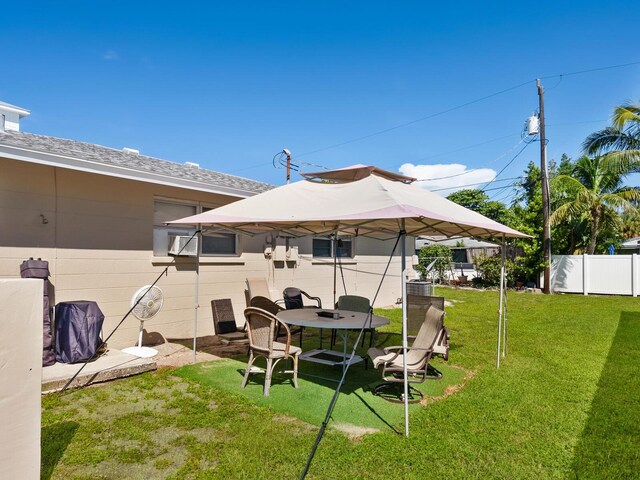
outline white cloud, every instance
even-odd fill
[[[449,164],[417,165],[406,163],[399,167],[399,171],[404,175],[417,178],[419,181],[413,184],[428,190],[439,190],[435,193],[446,196],[455,191],[467,188],[481,188],[485,182],[491,181],[496,175],[496,171],[487,168],[471,169],[464,165],[455,163]]]
[[[117,52],[113,50],[108,50],[102,55],[103,60],[110,61],[118,60],[119,56]]]

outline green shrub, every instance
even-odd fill
[[[496,253],[490,256],[483,253],[474,257],[474,263],[480,278],[479,281],[474,282],[474,285],[488,287],[499,286],[500,282],[501,262],[501,253]],[[508,285],[514,284],[515,272],[521,268],[517,263],[509,259],[505,259],[505,271]]]

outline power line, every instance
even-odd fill
[[[530,80],[470,101],[417,119],[380,130],[345,141],[326,146],[318,149],[302,153],[298,157],[306,156],[353,143],[409,126],[465,107],[519,88],[534,82],[536,80]],[[614,69],[637,65],[640,65],[640,61],[594,68],[540,77],[541,79],[560,78]],[[230,171],[230,173],[238,172],[264,166],[269,164],[268,161],[263,163]],[[582,123],[592,123],[590,122],[575,122],[575,124]],[[495,140],[491,140],[483,143],[489,143]],[[574,123],[567,123],[563,125],[569,125]],[[482,145],[480,144],[474,146]]]
[[[449,155],[484,145],[515,136],[517,133],[496,137],[492,139],[458,148],[458,149],[447,151],[410,161],[410,163],[416,163],[435,158]],[[549,127],[565,126],[607,122],[607,119],[601,119],[599,120],[589,120],[572,122],[550,123],[546,124]],[[228,171],[228,173],[235,173],[272,164],[272,162],[266,162],[257,164],[233,170]],[[323,169],[328,169],[328,167],[322,165],[305,162],[301,162],[299,166],[304,166],[304,165],[317,167]],[[424,179],[419,181],[435,180],[433,179]],[[500,156],[497,159],[491,162],[492,163],[499,160]]]
[[[510,153],[514,149],[524,141],[526,140],[523,136],[516,144],[511,147],[506,151],[493,160],[484,164],[480,167],[464,171],[458,174],[454,174],[447,176],[433,178],[427,179],[420,179],[416,181],[432,181],[444,179],[452,178],[468,174],[469,173],[480,170],[487,167],[487,166],[491,165]]]
[[[554,78],[571,76],[589,73],[600,71],[631,66],[636,65],[640,65],[640,61],[634,61],[636,62],[631,62],[623,64],[612,65],[608,66],[589,69],[560,74],[551,75],[547,76],[539,77],[541,79],[547,79]]]
[[[412,161],[411,163],[415,163],[438,157],[445,156],[462,151],[470,149],[475,147],[480,146],[500,140],[512,137],[518,134],[515,133],[506,135],[488,140],[478,143],[470,145],[446,152],[435,154],[425,157],[420,158]]]
[[[505,203],[507,198],[517,193],[514,188],[517,185],[515,181],[514,183],[501,187],[490,197],[491,201],[501,201]]]
[[[306,152],[297,156],[310,155],[356,142],[392,131],[401,128],[457,110],[493,97],[503,94],[534,82],[536,80],[530,80],[476,99],[444,110],[404,123],[345,141],[334,144],[318,149]],[[630,66],[639,65],[640,61],[589,69],[560,74],[551,75],[544,77],[539,77],[543,79],[552,78],[559,78],[589,73]]]
[[[440,116],[465,107],[519,88],[534,82],[534,80],[530,80],[470,101],[423,117],[407,122],[400,124],[365,135],[349,140],[334,144],[318,149],[302,153],[298,157],[306,156],[360,141],[366,139],[421,122],[425,120]]]
[[[431,189],[428,191],[434,192],[447,190],[464,188],[479,185],[481,185],[486,182],[476,182],[478,183],[473,183],[469,184],[446,187],[443,187],[435,189]],[[520,176],[517,176],[519,177],[515,177],[507,178],[499,180],[495,180],[495,181],[500,182],[512,180],[522,179],[524,177]],[[497,187],[498,189],[502,188],[506,188],[504,187]],[[483,191],[486,189],[478,189]],[[492,182],[494,181],[493,179]]]
[[[511,165],[515,160],[527,147],[530,143],[529,141],[529,143],[525,143],[525,144],[521,150],[502,168],[494,178],[494,179],[488,182],[485,186],[483,190],[486,190],[486,186],[487,187],[491,184],[496,181],[497,177],[502,173],[503,173],[505,169]]]
[[[485,189],[476,189],[482,192],[487,192],[499,190],[502,190],[513,187],[517,187],[518,183],[516,180],[508,185]],[[458,187],[449,187],[447,188],[435,190],[431,190],[432,192],[451,189],[460,188]],[[519,180],[525,178],[523,177],[513,177]]]
[[[486,189],[479,189],[484,192],[500,190],[511,187],[515,187],[517,186],[517,182],[512,182],[512,183],[506,186],[503,186]],[[525,177],[518,177],[519,179],[523,179]]]

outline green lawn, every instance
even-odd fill
[[[317,452],[307,478],[339,479],[366,478],[640,478],[640,300],[629,297],[548,296],[510,293],[509,298],[509,354],[498,371],[495,367],[497,293],[444,289],[438,292],[454,302],[447,310],[446,323],[453,337],[449,364],[444,366],[445,380],[425,386],[429,402],[412,408],[409,440],[393,432],[402,429],[402,406],[377,403],[366,389],[376,378],[357,365],[352,372],[366,382],[359,386],[353,376],[340,399],[329,428]],[[299,477],[318,430],[319,419],[328,404],[329,383],[304,378],[296,391],[285,376],[277,378],[268,401],[261,397],[258,377],[244,391],[238,390],[240,362],[227,361],[153,373],[59,396],[53,394],[43,399],[43,478],[85,479],[112,478],[216,478],[277,479]],[[385,312],[393,320],[382,340],[397,345],[398,311]],[[442,394],[446,386],[455,386],[446,396]]]

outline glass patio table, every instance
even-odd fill
[[[332,309],[334,310],[305,308],[285,310],[278,313],[277,317],[286,324],[314,328],[336,330],[343,342],[343,352],[320,348],[304,352],[299,356],[300,360],[304,360],[329,365],[342,365],[344,371],[349,363],[353,364],[363,361],[363,356],[347,354],[348,330],[359,329],[366,323],[366,328],[376,328],[389,324],[389,319],[372,314],[369,321],[369,313]],[[318,312],[325,312],[333,317],[318,316]]]

